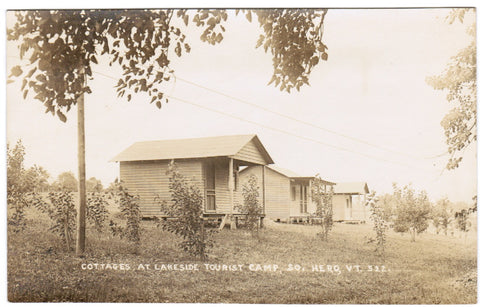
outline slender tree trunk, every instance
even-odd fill
[[[84,93],[79,98],[77,103],[78,121],[78,174],[79,178],[78,183],[78,190],[79,196],[77,218],[77,229],[76,252],[76,256],[82,256],[85,251],[85,236],[86,229],[85,225],[86,209],[86,191],[85,172],[86,174],[85,165],[85,146],[84,103]]]
[[[68,217],[68,212],[65,213],[67,213],[66,218],[64,222],[64,233],[67,247],[67,251],[70,252],[71,246],[70,235],[68,229],[69,220]]]
[[[201,255],[201,257],[202,261],[206,261],[206,252],[205,243],[206,245],[205,238],[205,222],[203,218],[201,220],[201,230],[202,244],[204,244],[202,248]]]

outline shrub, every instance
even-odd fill
[[[320,177],[316,175],[312,183],[311,189],[312,197],[313,202],[316,204],[316,210],[314,216],[318,218],[321,229],[319,234],[322,240],[328,241],[328,234],[333,226],[333,188],[328,189]]]
[[[67,250],[71,250],[76,223],[76,217],[77,213],[75,208],[75,204],[72,196],[72,192],[65,190],[54,192],[50,192],[47,197],[50,201],[50,205],[45,206],[44,209],[50,218],[52,223],[50,230],[61,237],[66,245]]]
[[[388,227],[384,210],[379,204],[379,199],[376,195],[375,191],[373,191],[367,195],[367,199],[365,205],[370,208],[371,213],[370,218],[374,223],[373,227],[376,235],[375,239],[376,243],[376,251],[382,255],[384,255],[386,243],[386,231]]]
[[[105,193],[99,192],[88,193],[86,211],[87,220],[98,232],[102,232],[105,224],[105,222],[108,216],[108,212],[106,208],[107,202]]]
[[[207,231],[204,226],[203,211],[203,204],[204,200],[201,192],[195,185],[190,183],[178,170],[173,160],[169,165],[167,173],[169,177],[169,188],[171,195],[171,203],[161,202],[162,210],[169,218],[160,224],[163,230],[173,233],[184,240],[178,244],[184,251],[193,256],[199,257],[203,260],[207,259],[207,251],[209,247],[213,246],[212,234],[213,230]]]
[[[257,178],[255,175],[251,175],[246,183],[242,186],[243,204],[236,206],[236,208],[240,213],[245,215],[244,226],[250,231],[252,236],[258,237],[259,230],[260,226],[260,219],[263,213],[263,208],[259,201],[259,190]]]
[[[433,224],[436,229],[437,235],[442,229],[446,236],[448,229],[453,219],[452,205],[448,198],[445,198],[438,201],[432,210],[432,220]]]
[[[467,209],[463,209],[455,213],[456,228],[461,231],[465,233],[469,231],[471,226],[471,222],[469,220],[470,211]]]
[[[44,202],[40,194],[35,191],[38,189],[43,189],[47,184],[48,173],[41,167],[35,165],[27,170],[24,167],[25,148],[19,139],[12,150],[7,143],[7,195],[8,217],[7,216],[8,225],[14,226],[14,231],[17,232],[23,230],[26,224],[25,209],[30,206],[40,207],[44,207]]]
[[[110,223],[110,229],[113,235],[118,235],[123,238],[125,238],[129,241],[135,243],[136,247],[137,247],[140,241],[140,234],[141,216],[139,207],[138,203],[139,197],[130,193],[126,187],[124,186],[122,182],[115,180],[114,187],[115,187],[114,194],[114,198],[116,202],[119,206],[122,216],[126,219],[126,226],[121,226],[111,220]]]

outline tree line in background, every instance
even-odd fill
[[[47,192],[61,190],[67,190],[73,192],[78,192],[78,181],[73,172],[69,171],[63,172],[59,174],[56,180],[51,183],[49,182],[50,174],[41,166],[35,165],[27,169],[24,166],[25,147],[20,139],[12,149],[7,143],[7,161],[8,171],[7,169],[9,183],[7,187],[15,187],[15,191],[42,192]],[[86,187],[88,192],[102,192],[104,189],[102,182],[94,177],[92,177],[86,181]],[[13,196],[13,190],[7,194]]]

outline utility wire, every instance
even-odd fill
[[[425,157],[416,156],[411,154],[390,149],[376,144],[332,130],[307,121],[302,120],[280,112],[266,108],[260,105],[252,103],[247,101],[219,91],[182,78],[174,74],[174,78],[186,83],[211,92],[250,106],[276,115],[317,129],[360,143],[379,149],[389,152],[397,154],[416,159],[435,159],[447,155],[448,151],[437,155]],[[117,80],[117,78],[105,74],[98,71],[94,71],[94,72],[111,79]],[[9,56],[7,57],[19,58],[15,56]]]
[[[167,97],[178,101],[187,104],[226,116],[242,121],[250,123],[267,129],[275,131],[295,137],[316,143],[339,150],[355,154],[361,155],[368,158],[385,162],[393,164],[397,164],[406,167],[419,170],[428,171],[432,171],[430,170],[420,168],[407,164],[396,161],[389,160],[356,151],[353,151],[347,148],[342,147],[326,143],[313,138],[308,137],[292,133],[286,130],[281,129],[274,127],[269,126],[250,120],[234,115],[205,106],[180,98],[169,95],[164,95]]]
[[[219,91],[182,78],[175,75],[175,78],[179,80],[202,89],[206,90],[225,97],[234,100],[243,104],[248,105],[290,120],[324,131],[345,138],[373,147],[389,152],[398,154],[412,158],[419,159],[432,159],[444,156],[447,152],[438,155],[427,157],[421,157],[383,147],[361,139],[337,132],[327,128],[322,127],[310,122],[302,120],[280,112],[266,108],[257,104],[252,103],[244,100],[224,93]]]
[[[316,139],[292,133],[289,131],[274,127],[269,126],[264,124],[241,117],[232,114],[199,104],[180,98],[170,95],[165,95],[167,98],[176,100],[183,103],[191,105],[216,113],[262,127],[271,130],[275,131],[292,136],[298,138],[309,141],[329,147],[339,150],[351,153],[360,155],[368,158],[385,162],[399,165],[410,168],[415,169],[426,171],[432,171],[425,169],[415,167],[411,165],[374,156],[360,152],[348,149],[344,147],[338,146],[320,141]],[[119,79],[101,72],[95,71],[94,72],[113,80],[117,80]]]

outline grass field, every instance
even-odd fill
[[[335,224],[328,243],[315,238],[316,226],[277,224],[268,224],[258,241],[244,231],[225,229],[215,234],[216,245],[211,252],[208,264],[229,265],[237,271],[223,271],[207,270],[204,263],[186,256],[176,245],[177,240],[172,234],[161,231],[150,221],[144,221],[141,244],[138,250],[124,241],[105,233],[101,234],[88,230],[87,252],[84,258],[75,257],[72,252],[66,252],[59,239],[48,231],[48,220],[43,216],[31,211],[26,230],[20,233],[8,232],[8,300],[14,302],[50,302],[65,301],[88,302],[169,302],[270,303],[431,304],[472,304],[477,302],[477,264],[476,233],[470,233],[467,240],[431,234],[421,234],[414,243],[409,238],[389,231],[385,258],[375,255],[373,244],[366,244],[366,237],[373,235],[370,224],[357,225]],[[198,264],[199,271],[161,271],[161,264]],[[150,269],[138,269],[139,264],[150,264]],[[358,264],[361,272],[347,270]],[[123,264],[123,270],[113,268],[113,264]],[[279,265],[277,271],[267,271],[275,265]],[[111,264],[101,270],[101,264]],[[314,265],[319,271],[311,271]]]

